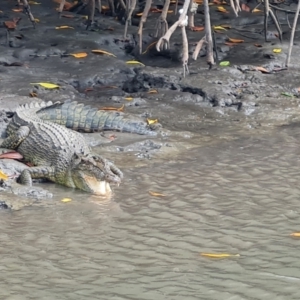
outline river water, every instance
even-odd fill
[[[175,159],[139,168],[126,168],[125,173],[126,179],[120,187],[114,189],[113,201],[102,201],[83,193],[49,184],[49,189],[57,195],[52,204],[45,208],[34,206],[17,211],[0,210],[0,240],[1,244],[0,267],[0,299],[14,300],[23,299],[68,299],[72,300],[93,299],[134,299],[139,300],[154,299],[253,300],[300,300],[300,239],[292,238],[290,233],[300,231],[299,203],[300,195],[299,129],[287,127],[268,134],[219,143],[215,145],[198,147],[183,153]],[[241,255],[220,259],[200,256],[204,253],[224,253]],[[162,193],[165,197],[150,196],[149,190]],[[74,200],[65,204],[58,200],[67,196]]]

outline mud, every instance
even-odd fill
[[[0,30],[0,132],[3,139],[9,116],[19,104],[35,101],[63,101],[69,99],[99,107],[107,106],[124,107],[127,112],[151,119],[158,119],[163,126],[163,131],[157,137],[137,136],[129,134],[109,132],[84,135],[95,151],[113,160],[123,169],[134,166],[145,166],[152,162],[163,162],[170,157],[173,159],[188,149],[220,143],[224,140],[233,140],[247,136],[258,135],[281,126],[299,122],[298,77],[299,73],[297,57],[300,53],[298,47],[294,47],[293,66],[290,70],[284,70],[284,66],[288,43],[289,31],[285,15],[279,12],[284,32],[284,40],[281,44],[274,34],[275,26],[270,22],[268,35],[269,41],[265,42],[262,30],[263,22],[263,13],[253,14],[242,12],[240,18],[233,18],[231,14],[221,14],[212,9],[212,21],[214,25],[229,24],[233,27],[225,33],[216,33],[217,48],[219,60],[229,60],[231,67],[221,67],[217,64],[212,70],[208,70],[205,59],[205,48],[196,62],[190,59],[189,66],[191,74],[183,79],[180,60],[182,47],[180,35],[173,35],[170,50],[159,52],[150,45],[155,40],[154,36],[157,14],[150,14],[143,36],[143,55],[137,53],[137,18],[134,19],[127,38],[123,37],[123,23],[108,15],[98,15],[95,24],[87,31],[83,11],[79,14],[71,13],[75,18],[59,18],[55,12],[56,4],[50,1],[41,1],[41,5],[32,5],[32,12],[39,21],[35,30],[24,14],[15,31],[9,31],[8,39],[5,25]],[[4,22],[21,15],[11,11],[15,4],[11,1],[3,1],[1,18]],[[204,33],[188,31],[191,54],[197,41],[201,39]],[[228,46],[224,44],[228,37],[244,39],[244,43],[236,46]],[[39,82],[50,82],[60,85],[59,89],[46,89],[35,84]],[[204,23],[200,7],[194,21],[198,27]],[[115,56],[97,55],[90,52],[96,49],[108,51]],[[86,52],[88,56],[82,59],[76,59],[68,54]],[[146,66],[132,65],[125,63],[135,58]],[[265,74],[256,70],[255,66],[262,66],[271,73]],[[71,26],[73,29],[54,29],[65,25]],[[283,51],[278,54],[273,53],[273,48],[279,48]],[[169,15],[169,23],[177,19],[174,15]],[[297,31],[295,45],[300,41]],[[253,43],[262,44],[260,48],[255,47]],[[287,97],[282,93],[288,93],[293,97]],[[292,4],[288,8],[293,9],[296,4]],[[30,98],[33,93],[37,98]]]

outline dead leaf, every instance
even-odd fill
[[[80,53],[74,53],[69,55],[72,56],[76,58],[84,58],[88,56],[88,54],[84,52]]]
[[[256,44],[258,43],[254,44],[255,47],[260,47],[258,48],[263,47],[261,44]]]
[[[34,1],[28,1],[28,4],[33,5],[40,5],[41,3]]]
[[[256,13],[263,12],[262,10],[255,8],[252,10],[252,13]]]
[[[134,100],[133,99],[133,97],[126,97],[125,100],[130,101]]]
[[[196,32],[203,31],[205,28],[202,26],[193,26],[195,27],[190,27],[191,30]]]
[[[201,256],[212,258],[221,258],[236,257],[240,257],[240,254],[235,254],[219,253],[221,254],[213,253],[200,253]]]
[[[146,66],[144,64],[138,61],[127,61],[126,64],[138,64],[142,66]]]
[[[223,44],[230,46],[240,45],[238,44],[240,43],[236,43],[226,42]]]
[[[149,190],[149,194],[156,197],[166,197],[166,195],[158,192],[150,191]]]
[[[63,29],[73,29],[75,28],[70,26],[65,25],[56,27],[54,28],[58,30]]]
[[[228,41],[234,43],[242,43],[245,41],[241,39],[228,38]]]
[[[262,67],[258,66],[255,68],[257,71],[261,71],[263,73],[271,73],[266,69]]]
[[[242,11],[250,12],[251,10],[251,9],[247,4],[243,3],[242,3],[241,7]]]
[[[120,108],[112,107],[104,107],[99,109],[99,110],[114,111],[123,111],[125,106],[124,103]]]
[[[150,125],[158,123],[158,119],[147,119],[148,126],[149,125]]]
[[[107,55],[111,56],[116,57],[115,55],[109,52],[102,50],[98,49],[100,50],[92,50],[92,53],[98,54]]]
[[[53,89],[60,88],[60,86],[52,83],[41,82],[39,83],[31,83],[29,84],[35,85],[39,85],[45,88],[49,89]]]
[[[23,12],[23,8],[20,8],[16,9],[12,9],[12,11],[17,12]]]
[[[30,97],[37,97],[37,93],[31,92],[29,94]]]
[[[68,18],[73,18],[76,16],[69,14],[62,14],[61,17]]]
[[[4,24],[7,29],[14,29],[18,26],[17,25],[15,22],[11,21],[5,21]]]
[[[213,29],[216,30],[223,30],[227,31],[227,29],[225,27],[221,26],[213,26]]]
[[[218,6],[217,9],[218,12],[227,13],[229,13],[229,11],[225,10],[227,9],[222,6]]]
[[[158,92],[158,91],[154,89],[155,90],[150,90],[146,93],[151,94],[157,94]]]
[[[0,179],[5,180],[7,180],[9,177],[4,173],[0,170]]]

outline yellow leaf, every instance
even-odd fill
[[[141,17],[143,13],[141,12],[136,14],[137,17]]]
[[[100,50],[92,50],[92,53],[99,54],[103,54],[111,56],[116,57],[115,55],[109,52],[102,50],[98,49]]]
[[[88,16],[86,15],[81,17],[84,19],[88,19]]]
[[[241,39],[238,39],[228,38],[228,42],[229,41],[233,43],[242,43],[245,41]]]
[[[149,191],[149,194],[153,196],[160,197],[164,197],[167,195],[164,194],[152,191]]]
[[[147,123],[150,125],[153,124],[158,123],[158,119],[147,119]]]
[[[130,101],[134,100],[133,99],[133,97],[126,97],[125,100]]]
[[[228,11],[223,7],[222,6],[218,6],[217,9],[220,13],[221,12],[227,13]]]
[[[66,203],[68,202],[71,202],[73,200],[70,198],[64,198],[60,201]]]
[[[88,54],[83,52],[81,53],[77,53],[69,54],[72,56],[76,58],[83,58],[87,57]]]
[[[221,26],[213,26],[213,29],[216,30],[223,30],[227,31],[228,30]]]
[[[60,86],[52,83],[39,82],[41,83],[31,83],[29,84],[35,85],[39,85],[45,88],[49,89],[53,89],[60,88]]]
[[[9,177],[4,173],[0,170],[0,179],[5,180],[7,180]]]
[[[124,103],[122,106],[118,108],[114,107],[104,107],[100,108],[100,110],[115,111],[123,111],[124,109],[124,105],[125,107]]]
[[[41,21],[37,18],[36,18],[33,20],[37,23],[39,23]]]
[[[273,53],[281,53],[282,51],[282,49],[278,48],[274,48],[273,51]]]
[[[224,28],[229,29],[231,28],[231,25],[227,24],[222,24],[224,25],[219,25]]]
[[[262,12],[262,10],[255,8],[252,10],[252,13],[255,13]]]
[[[142,66],[146,66],[144,64],[138,61],[127,61],[126,64],[140,64]]]
[[[218,254],[214,253],[200,253],[201,256],[212,258],[221,258],[236,257],[240,257],[240,255],[238,254],[232,254],[222,253]]]
[[[157,94],[158,92],[158,91],[154,89],[155,90],[150,90],[146,93],[151,94]]]
[[[290,236],[296,237],[300,237],[300,232],[295,232],[289,235],[292,235]]]
[[[63,26],[54,27],[56,28],[54,29],[74,29],[74,27],[69,26],[65,25]]]

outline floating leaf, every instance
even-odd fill
[[[295,96],[291,93],[286,92],[282,92],[281,95],[289,97],[293,97]]]
[[[127,61],[126,64],[138,64],[142,66],[146,66],[144,64],[138,61]]]
[[[60,88],[60,86],[52,83],[39,82],[41,83],[31,83],[29,84],[35,85],[39,85],[45,88],[49,89],[53,89]]]
[[[0,179],[5,180],[7,180],[9,177],[4,173],[0,170]]]
[[[147,119],[147,122],[149,125],[158,123],[158,119]]]
[[[229,66],[230,64],[230,62],[228,61],[222,61],[218,64],[221,66]]]
[[[294,237],[300,237],[300,232],[295,232],[293,233],[289,234]]]
[[[92,53],[98,54],[102,54],[111,56],[116,57],[115,55],[109,52],[102,50],[98,49],[100,50],[92,50]]]
[[[278,48],[274,48],[273,51],[273,53],[281,53],[282,51],[282,49]]]
[[[164,194],[152,191],[149,191],[149,194],[156,197],[164,197],[167,195]]]
[[[229,38],[228,39],[229,42],[238,43],[242,43],[245,41],[241,39],[237,39]]]
[[[68,203],[66,202],[70,202],[73,200],[70,198],[65,198],[61,199],[61,202]]]
[[[133,99],[133,97],[126,97],[125,100],[130,101],[134,100]]]
[[[222,26],[213,26],[213,29],[216,30],[223,30],[227,31],[227,29]]]
[[[157,94],[158,92],[158,91],[154,89],[155,90],[150,90],[146,93],[151,94]]]
[[[80,53],[74,53],[69,55],[72,56],[76,58],[83,58],[87,57],[88,54],[84,52]]]
[[[100,110],[113,111],[123,111],[125,106],[124,103],[120,108],[112,107],[106,107],[100,108]]]
[[[75,28],[70,26],[65,25],[56,27],[54,28],[58,30],[61,29],[73,29]]]
[[[201,256],[212,258],[221,258],[236,257],[240,257],[240,254],[235,254],[219,253],[221,254],[213,253],[200,253]]]

